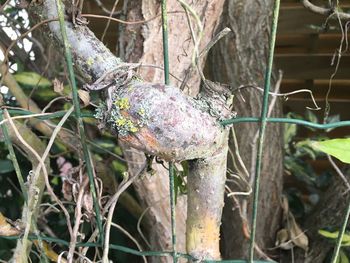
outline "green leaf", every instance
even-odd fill
[[[318,123],[318,119],[317,117],[312,111],[308,110],[307,110],[305,114],[306,119],[311,122],[316,123]]]
[[[289,143],[292,141],[295,136],[297,132],[297,125],[295,124],[285,124],[284,135],[284,143],[286,148],[287,148]]]
[[[112,166],[113,170],[119,173],[119,174],[123,174],[126,170],[127,172],[127,169],[125,165],[121,162],[117,160],[113,160],[115,161],[112,161]]]
[[[347,256],[343,250],[340,250],[340,253],[338,258],[337,263],[349,263],[349,260]]]
[[[51,81],[34,72],[21,72],[14,75],[14,76],[17,82],[24,85],[30,86],[47,87],[52,85]]]
[[[95,143],[101,147],[109,150],[113,150],[115,146],[116,146],[114,141],[108,139],[100,138],[102,139],[98,139],[94,140]]]
[[[0,160],[0,174],[8,173],[14,171],[14,167],[11,161],[6,159],[4,160]]]
[[[322,229],[318,231],[319,234],[327,238],[336,240],[338,237],[339,231],[330,232],[325,230],[322,230]],[[342,246],[350,246],[350,235],[349,233],[345,233],[343,236],[342,242]]]
[[[340,120],[340,116],[338,113],[337,115],[333,115],[329,116],[326,120],[326,123],[332,123],[339,122]],[[328,132],[336,128],[330,128],[325,130],[327,131],[325,132]]]
[[[343,138],[341,139],[335,139],[316,142],[316,141],[312,142],[311,145],[315,148],[330,155],[335,157],[343,162],[348,163],[350,163],[350,138]]]

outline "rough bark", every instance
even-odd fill
[[[135,183],[135,188],[139,195],[144,207],[148,208],[147,214],[150,220],[150,242],[153,249],[166,250],[171,248],[171,236],[169,194],[168,171],[164,169],[161,165],[155,165],[156,175],[143,177],[143,179]],[[125,59],[130,62],[141,62],[146,64],[163,65],[163,62],[161,21],[160,18],[143,25],[126,26],[125,33],[120,36],[120,48],[122,53],[125,54]],[[181,79],[185,77],[187,71],[191,65],[191,58],[193,50],[193,43],[191,39],[190,31],[186,21],[186,17],[184,13],[169,14],[169,48],[170,72]],[[193,1],[191,5],[201,18],[204,26],[203,39],[201,45],[202,49],[211,39],[222,10],[223,0],[219,1]],[[158,1],[143,1],[141,6],[138,1],[129,1],[127,20],[141,20],[151,18],[160,13],[160,6]],[[186,210],[186,196],[179,196],[176,207],[177,243],[177,250],[182,252],[186,251],[185,242]],[[147,81],[154,82],[164,82],[163,71],[155,68],[147,67],[143,67],[139,72]],[[135,151],[127,151],[126,153],[130,162],[129,167],[132,171],[138,171],[139,167],[138,163],[142,163],[144,159],[143,154]],[[194,74],[188,81],[188,88],[184,90],[193,95],[198,93],[200,83],[198,74]],[[172,0],[168,2],[168,11],[184,11],[177,1]],[[171,83],[178,86],[182,84],[173,78],[171,78]]]
[[[257,1],[227,0],[225,6],[220,28],[229,27],[234,34],[223,39],[214,47],[209,59],[208,65],[210,74],[214,81],[230,84],[233,90],[241,85],[255,85],[263,88],[264,74],[266,67],[271,19],[274,0],[263,0]],[[279,201],[282,190],[283,161],[281,127],[274,124],[268,124],[264,145],[261,180],[256,240],[259,247],[269,254],[266,248],[274,247],[275,235],[280,225],[280,208]],[[223,247],[222,253],[225,258],[246,258],[249,246],[249,241],[244,233],[245,226],[239,214],[239,210],[235,209],[237,204],[228,199],[225,204],[222,229],[223,237],[222,241]],[[253,140],[258,128],[257,124],[248,123],[234,125],[238,140],[240,154],[251,175],[255,164],[252,158],[256,153],[253,146]],[[261,111],[262,93],[255,90],[246,90],[235,94],[233,105],[239,117],[248,116],[260,117]],[[239,198],[239,202],[242,206],[243,199],[248,201],[248,211],[247,218],[250,222],[251,215],[252,195],[247,198]],[[277,101],[272,116],[281,116],[281,105]],[[233,184],[229,184],[234,191],[243,191],[247,189],[241,189]]]

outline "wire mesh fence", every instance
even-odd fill
[[[260,176],[264,137],[267,123],[285,123],[301,125],[323,130],[340,127],[350,126],[350,121],[342,121],[324,124],[314,123],[305,120],[285,118],[270,118],[267,116],[269,92],[271,83],[271,77],[273,65],[274,51],[279,13],[280,5],[280,0],[276,0],[274,5],[269,53],[265,78],[262,109],[260,118],[256,117],[235,118],[221,121],[221,125],[225,126],[245,122],[255,122],[260,123],[258,147],[257,152],[253,198],[253,212],[250,237],[250,241],[249,260],[223,260],[219,261],[205,260],[203,262],[230,262],[234,263],[247,262],[267,262],[269,261],[254,260],[254,249],[258,210],[259,190]],[[99,233],[99,238],[97,242],[76,243],[76,247],[88,247],[103,248],[105,245],[105,238],[103,229],[101,212],[98,205],[94,179],[93,168],[82,118],[87,117],[94,117],[90,114],[85,114],[81,112],[79,103],[78,92],[73,66],[72,58],[65,30],[63,10],[60,0],[57,0],[58,5],[59,19],[63,39],[65,56],[67,64],[69,76],[72,87],[73,100],[75,119],[79,128],[79,135],[82,147],[83,155],[85,162],[96,215],[96,220]],[[139,251],[131,248],[113,244],[109,244],[109,249],[123,252],[139,256],[172,257],[174,262],[181,258],[195,261],[196,259],[189,255],[176,251],[175,199],[174,178],[174,163],[169,163],[170,204],[172,243],[172,251]],[[164,74],[165,84],[169,85],[169,67],[168,44],[167,0],[162,0],[161,4],[163,37],[164,65]],[[27,196],[22,176],[10,137],[9,138],[7,127],[2,123],[2,129],[7,147],[9,151],[24,197]],[[24,117],[29,116],[41,120],[46,120],[54,118],[60,118],[66,115],[68,111],[61,111],[37,116],[32,112],[25,110],[14,109],[9,109],[8,112],[11,116]],[[350,212],[350,203],[345,211],[343,223],[338,237],[332,258],[333,263],[337,262],[341,245],[341,241],[345,232]],[[57,243],[65,246],[69,246],[69,242],[61,239],[40,235],[31,234],[27,236],[29,240],[35,240],[39,239],[44,241]],[[1,238],[13,240],[23,238],[20,236],[2,236]],[[0,109],[0,123],[4,120],[4,110]]]

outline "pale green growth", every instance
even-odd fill
[[[95,118],[99,119],[101,123],[107,125],[112,129],[118,132],[118,135],[125,136],[131,133],[135,133],[139,131],[141,127],[147,124],[149,119],[148,109],[147,105],[141,104],[134,114],[137,114],[137,121],[134,122],[130,117],[124,116],[126,115],[121,113],[124,111],[125,112],[129,110],[128,115],[133,115],[130,111],[131,106],[129,98],[120,98],[119,96],[115,95],[113,99],[111,108],[109,110],[106,104],[101,104],[97,109],[95,114]]]
[[[89,57],[86,62],[88,66],[91,66],[94,62],[93,58],[91,57]]]
[[[143,117],[144,115],[145,117],[145,113],[146,113],[144,108],[142,107],[141,107],[138,112],[139,115]]]
[[[122,98],[118,99],[114,101],[114,105],[118,107],[121,110],[128,110],[130,107],[129,99],[127,98]]]

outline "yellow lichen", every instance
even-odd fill
[[[138,131],[138,128],[134,126],[135,127],[131,127],[130,130],[130,131],[134,133]]]
[[[127,98],[122,98],[117,100],[113,103],[118,107],[119,107],[120,110],[126,110],[130,108],[130,106],[129,99]]]
[[[91,66],[94,62],[93,58],[91,57],[89,57],[86,62],[88,66]]]
[[[140,116],[144,116],[145,114],[145,109],[144,108],[140,108],[138,112],[138,113]]]
[[[116,120],[116,125],[119,126],[123,126],[127,124],[127,120],[124,118],[122,117]]]

